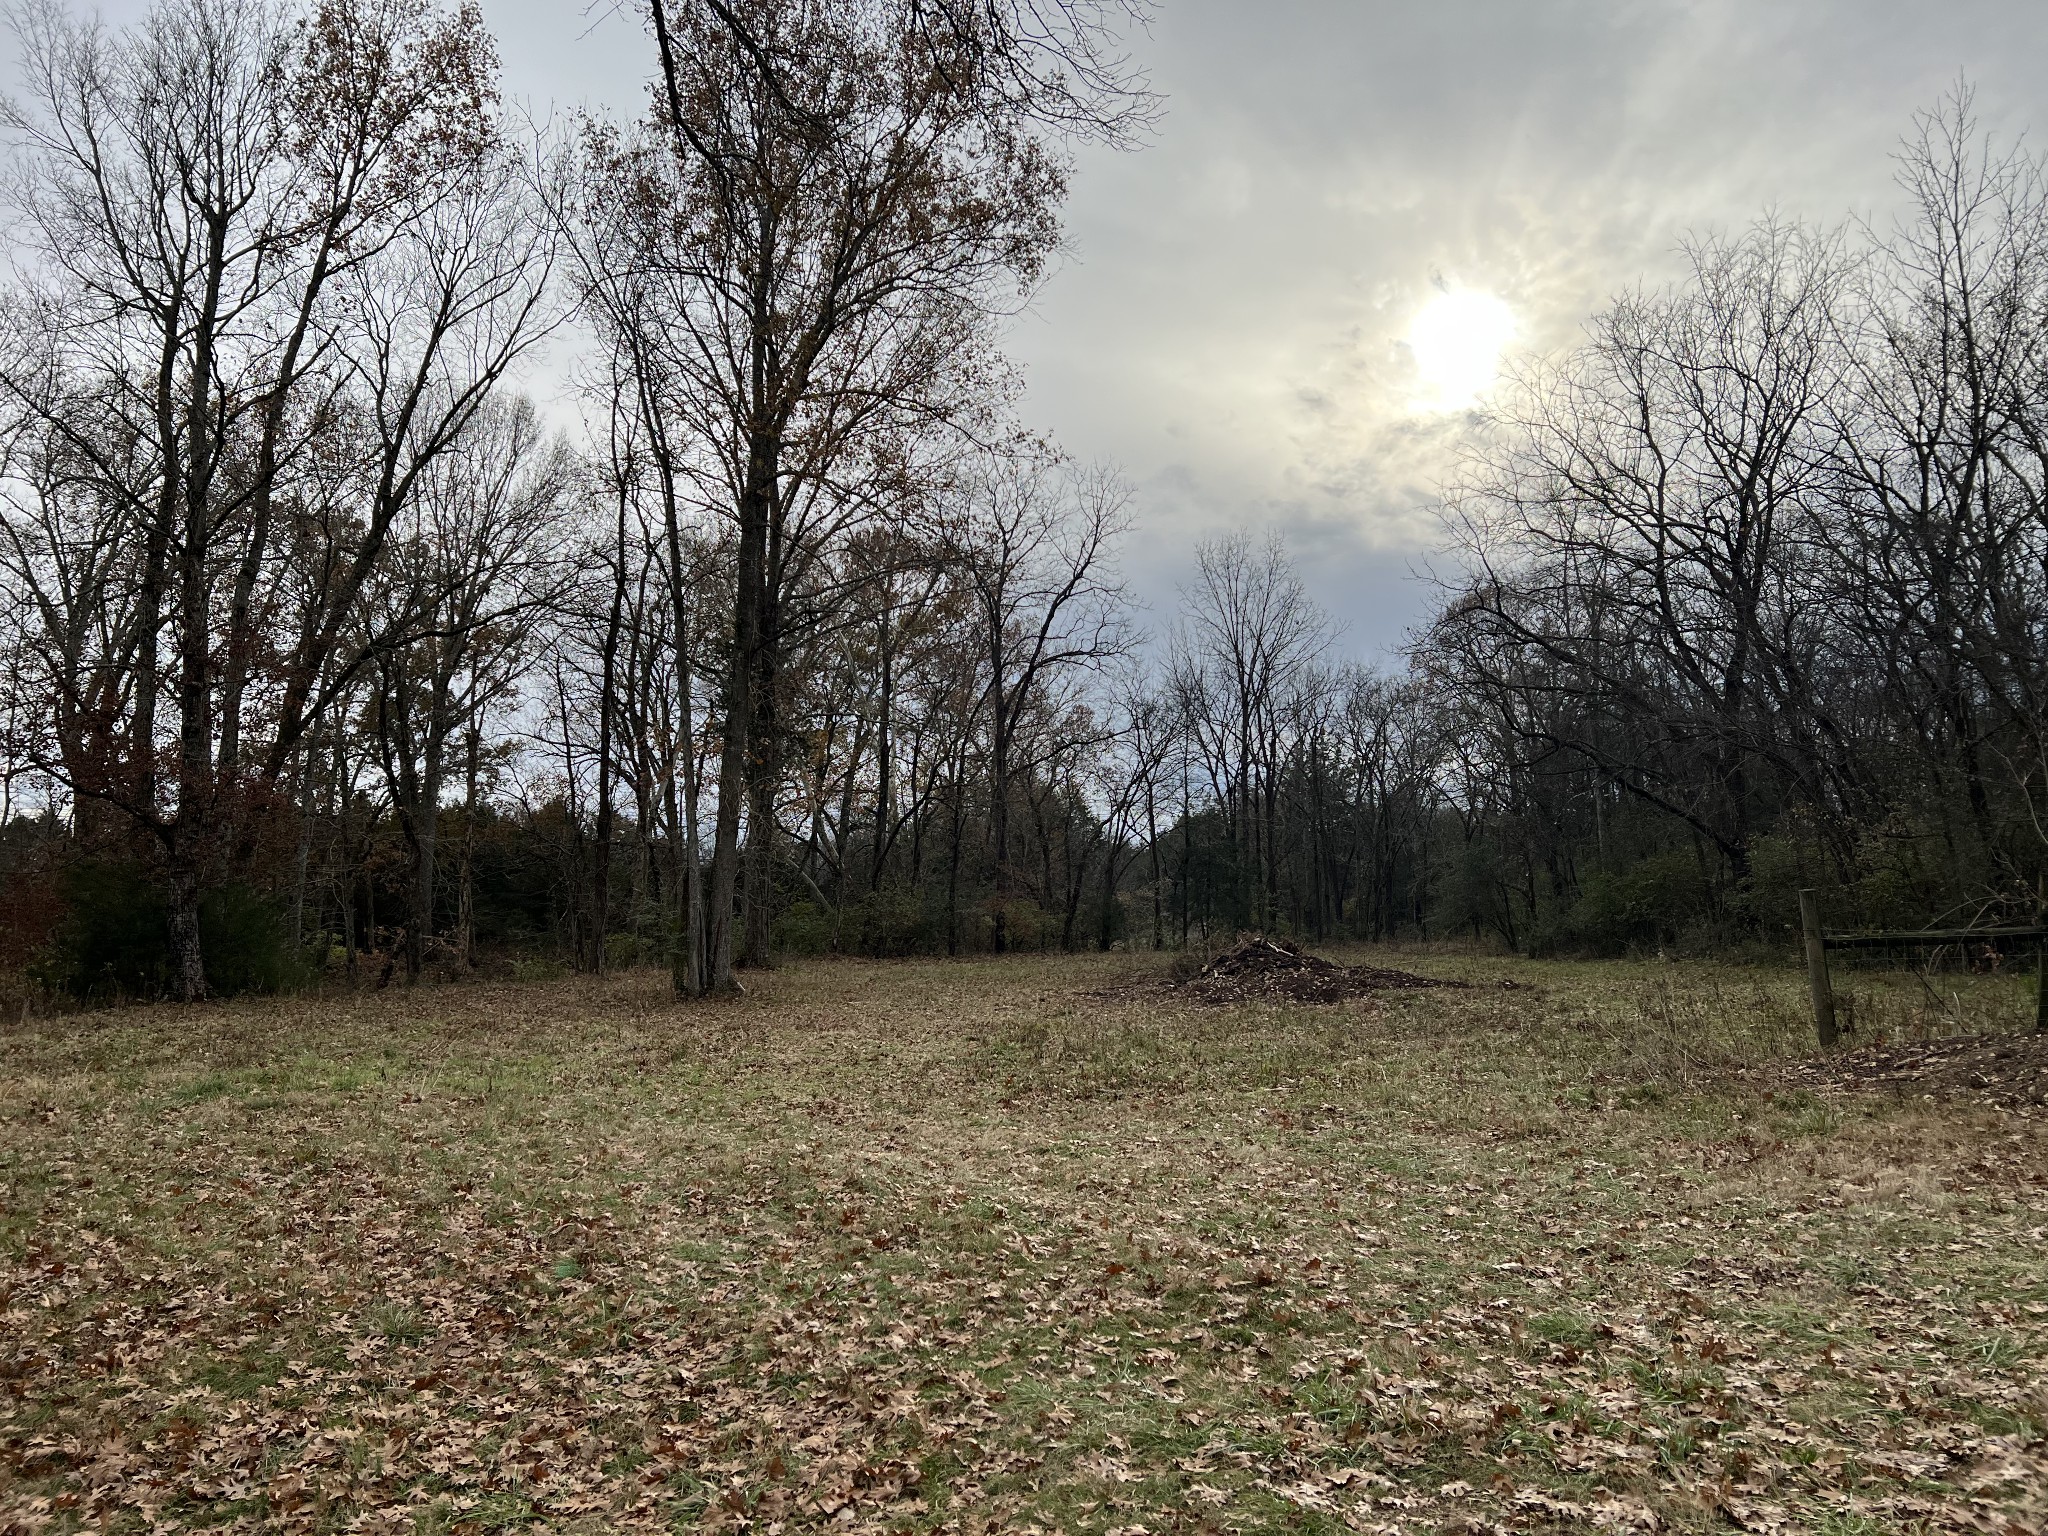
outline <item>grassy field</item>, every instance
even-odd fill
[[[575,1531],[1533,1531],[2041,1532],[2048,1500],[2048,1110],[1813,1085],[1786,1064],[1807,1051],[1798,973],[1670,964],[1543,965],[1446,953],[1372,958],[1485,984],[1329,1008],[1199,1009],[1115,989],[1152,957],[792,966],[730,1004],[678,1007],[652,975],[121,1012],[0,1026],[0,1530]],[[1861,1036],[2019,1026],[2032,1011],[2022,983],[1980,978],[1954,992],[1872,980],[1853,987]]]

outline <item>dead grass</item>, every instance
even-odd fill
[[[1797,974],[1695,966],[1527,964],[1439,953],[1359,956],[1478,984],[1325,1007],[1176,1008],[1154,994],[1104,1001],[1146,958],[795,966],[731,1005],[677,1007],[649,975],[27,1021],[0,1036],[0,1530],[1029,1530],[1078,1532],[1550,1530],[2039,1531],[2048,1515],[2048,1152],[2039,1111],[1800,1088],[1772,1065],[1806,1053]],[[1978,978],[1931,1014],[1905,982],[1853,977],[1864,1035],[2019,1027],[2031,1004],[2016,982]]]

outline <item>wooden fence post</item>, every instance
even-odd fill
[[[1826,959],[1826,949],[1816,895],[1812,890],[1798,892],[1812,1004],[1820,1045],[1831,1048],[1837,1044],[1839,1036]]]

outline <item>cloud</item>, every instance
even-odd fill
[[[1354,650],[1386,648],[1426,611],[1432,591],[1407,575],[1436,539],[1433,493],[1464,438],[1465,417],[1415,412],[1413,362],[1402,343],[1435,278],[1497,295],[1513,308],[1520,342],[1542,352],[1572,345],[1586,317],[1619,288],[1673,278],[1687,231],[1740,226],[1767,210],[1823,223],[1889,208],[1893,149],[1912,118],[1968,73],[1987,121],[2008,136],[2040,113],[2043,90],[2029,62],[2048,55],[2048,11],[2028,3],[1976,0],[1940,7],[1872,0],[1725,0],[1708,6],[1673,0],[1444,0],[1425,6],[1311,0],[1255,8],[1228,0],[1170,0],[1143,52],[1171,101],[1157,143],[1139,155],[1084,154],[1069,214],[1074,255],[1012,338],[1031,380],[1028,410],[1079,454],[1120,461],[1141,487],[1141,531],[1130,560],[1137,588],[1168,604],[1200,537],[1241,524],[1281,526],[1319,598],[1347,620]]]
[[[1403,339],[1436,279],[1497,295],[1514,309],[1519,342],[1542,352],[1568,346],[1606,296],[1638,281],[1668,281],[1687,230],[1742,225],[1765,210],[1827,223],[1853,212],[1885,219],[1892,195],[1890,153],[1912,118],[1967,74],[1987,123],[2006,137],[2048,116],[2039,61],[2048,57],[2048,8],[2030,0],[1468,0],[1273,0],[1163,0],[1156,28],[1134,44],[1170,101],[1157,141],[1142,153],[1084,152],[1070,203],[1071,256],[1011,335],[1030,382],[1027,415],[1084,457],[1120,463],[1140,488],[1140,526],[1127,558],[1135,586],[1159,609],[1170,606],[1198,538],[1241,524],[1283,528],[1317,597],[1348,622],[1350,647],[1368,652],[1397,643],[1433,595],[1408,575],[1435,538],[1433,491],[1463,441],[1464,416],[1414,412],[1415,380]],[[484,0],[503,55],[508,95],[546,117],[587,103],[630,115],[644,102],[653,53],[635,18],[609,0]],[[143,0],[106,0],[110,21],[132,20]]]

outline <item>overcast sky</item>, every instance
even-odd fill
[[[1473,367],[1490,374],[1490,338],[1511,322],[1513,349],[1567,346],[1605,295],[1635,282],[1668,280],[1687,230],[1739,227],[1764,210],[1830,224],[1852,213],[1887,222],[1893,202],[1891,153],[1913,117],[1967,75],[1985,123],[2004,138],[2048,123],[2048,5],[2030,0],[1165,0],[1150,33],[1131,40],[1167,106],[1154,142],[1140,153],[1084,152],[1067,209],[1071,253],[1011,338],[1030,380],[1026,416],[1080,456],[1120,464],[1139,492],[1139,528],[1125,559],[1134,586],[1163,625],[1198,539],[1236,525],[1282,528],[1313,591],[1346,625],[1345,650],[1367,657],[1397,645],[1431,600],[1411,571],[1435,541],[1431,493],[1466,424]],[[483,0],[504,54],[507,92],[535,104],[638,111],[652,53],[634,24],[618,15],[593,21],[579,0]],[[1459,297],[1417,328],[1417,316],[1446,291]],[[133,15],[140,0],[117,0],[109,19]]]

